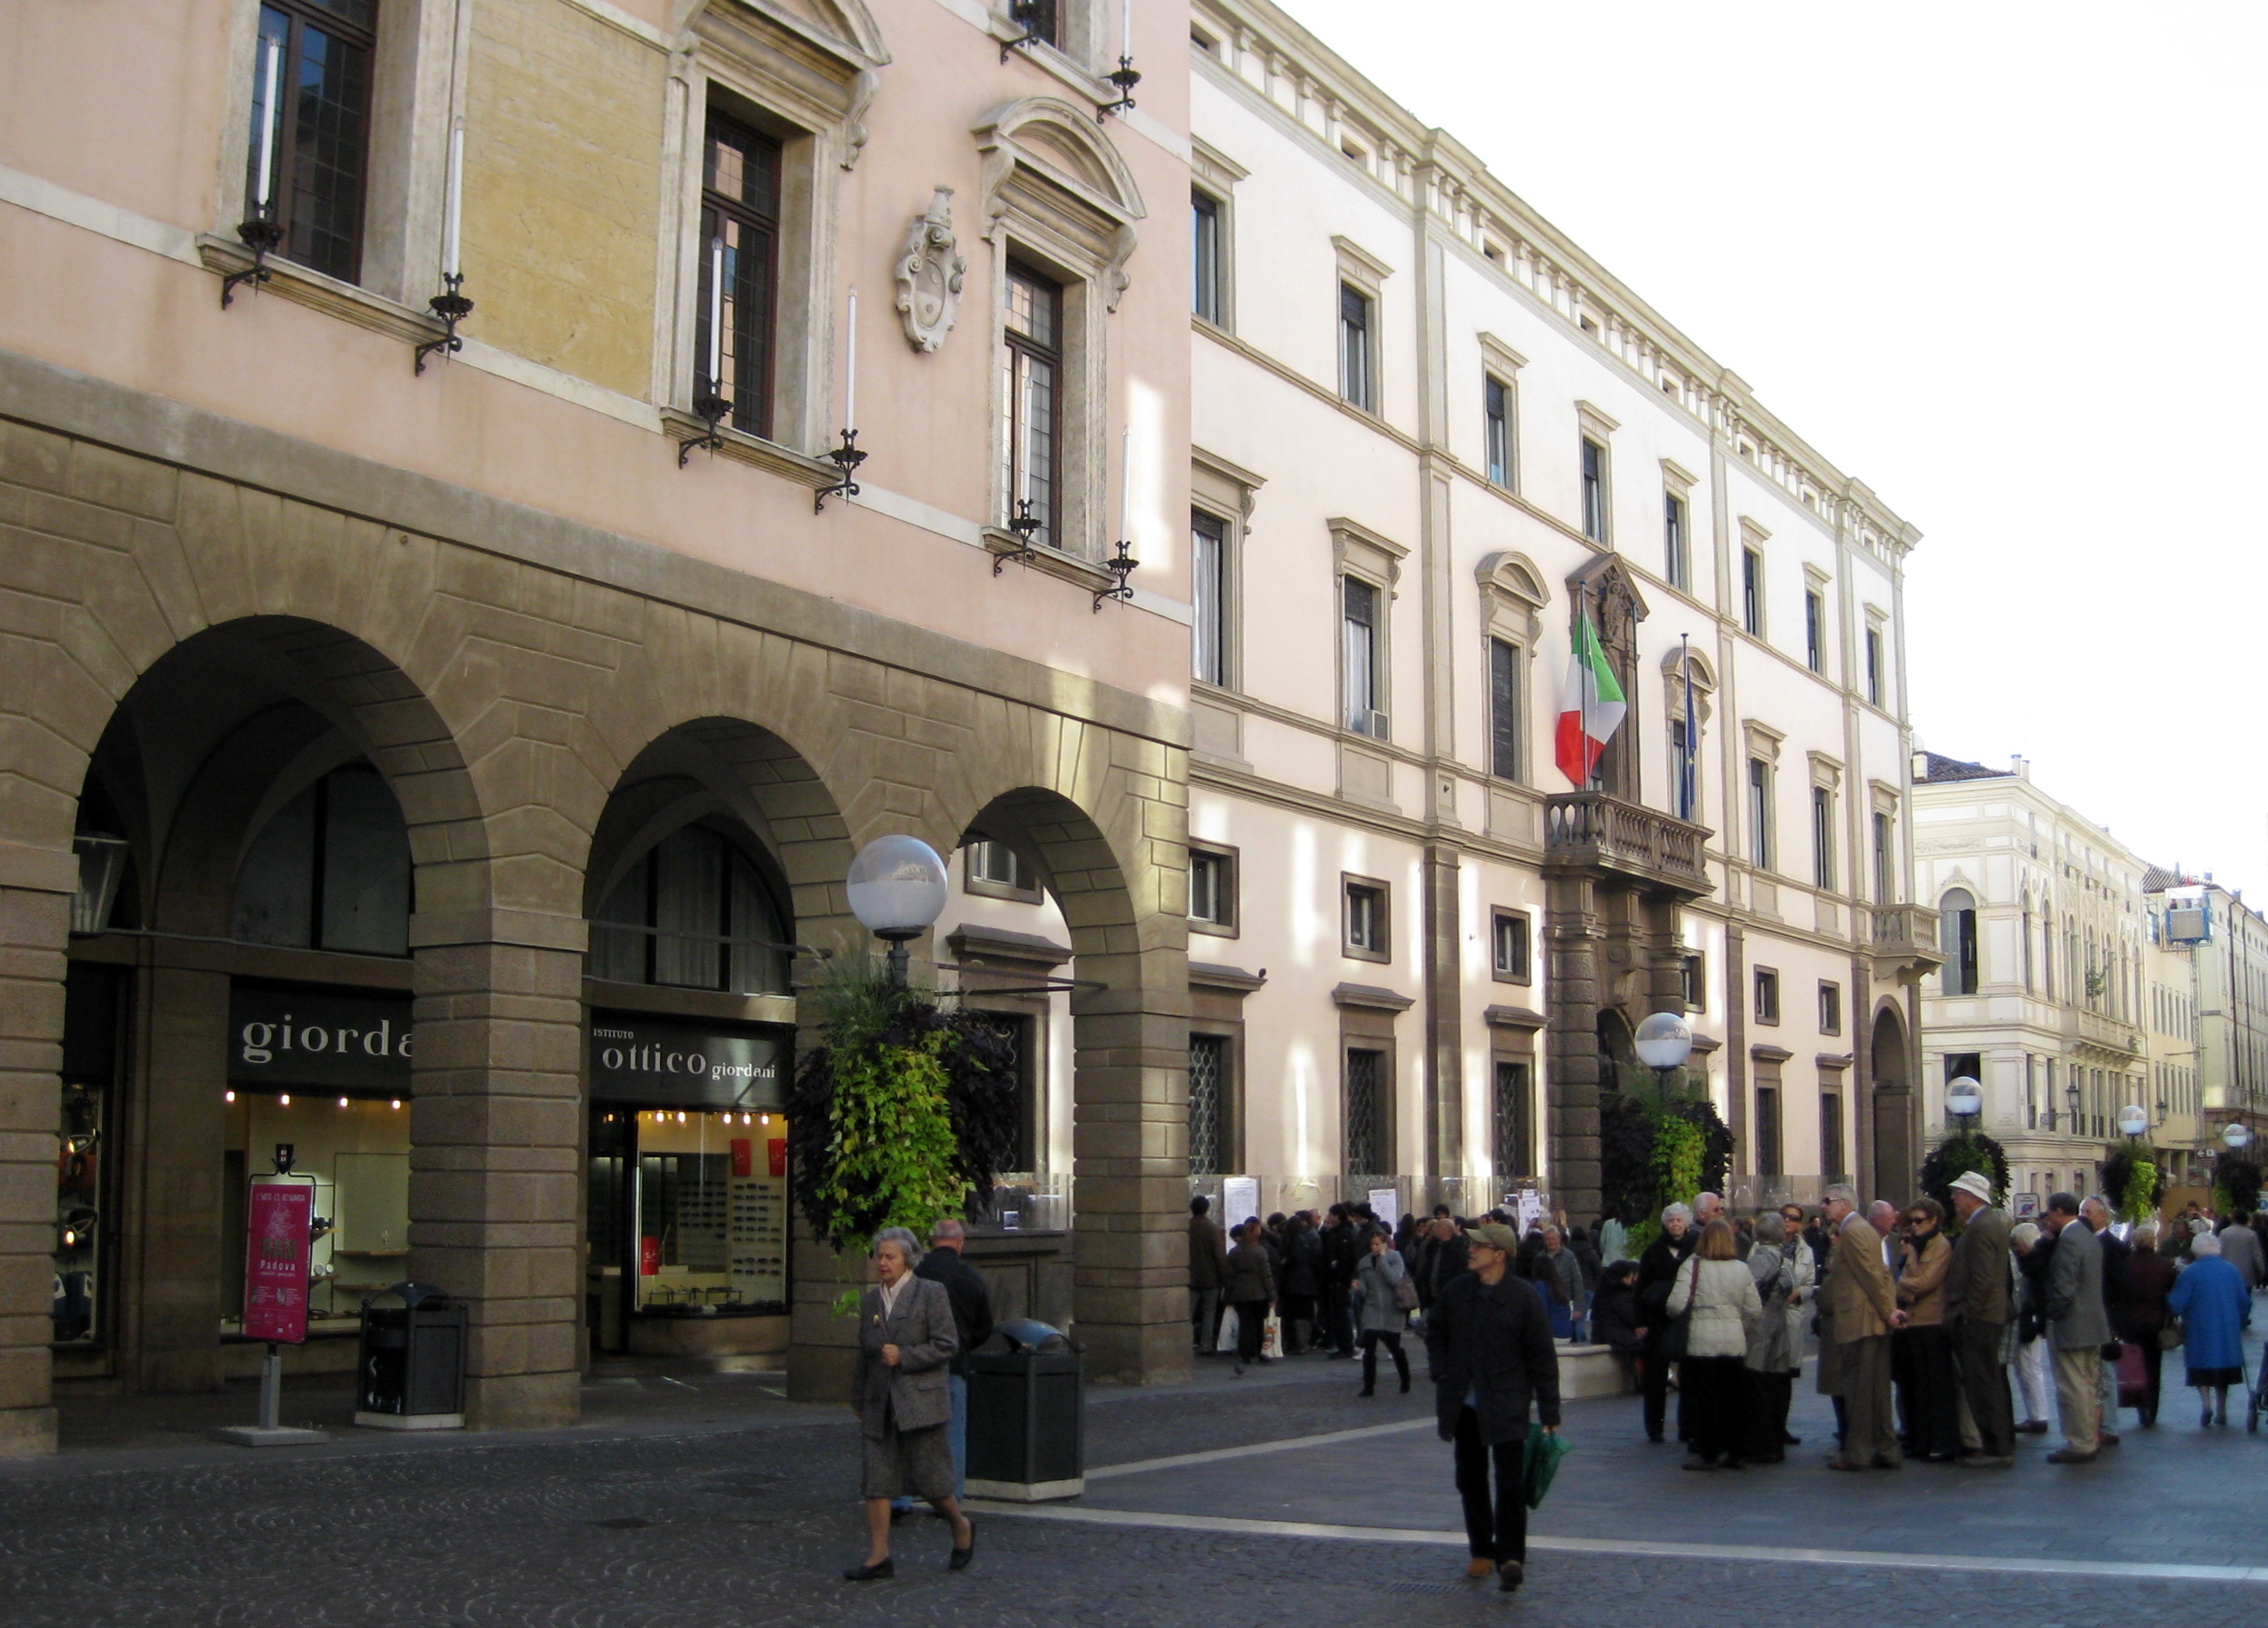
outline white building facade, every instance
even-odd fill
[[[2137,1104],[2157,1118],[2144,1032],[2151,1000],[2143,863],[2106,831],[2035,786],[2021,757],[2005,771],[1922,752],[1913,772],[1919,894],[1938,911],[1943,965],[1923,983],[1924,1109],[1933,1134],[1943,1134],[1945,1082],[1965,1074],[1984,1086],[1983,1130],[2005,1146],[2014,1194],[2091,1193],[2116,1141],[2121,1109]]]

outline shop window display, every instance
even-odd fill
[[[97,1311],[103,1122],[105,1094],[99,1085],[67,1083],[62,1090],[62,1124],[57,1151],[56,1245],[54,1257],[53,1338],[56,1343],[92,1343],[99,1334]]]
[[[227,1167],[231,1200],[224,1258],[229,1277],[223,1326],[226,1331],[240,1322],[245,1242],[243,1196],[246,1179],[269,1173],[277,1144],[292,1145],[294,1173],[314,1178],[316,1235],[311,1252],[310,1331],[355,1327],[363,1299],[404,1280],[408,1273],[409,1106],[405,1099],[299,1092],[259,1093],[234,1090],[227,1093]]]

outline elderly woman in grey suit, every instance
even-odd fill
[[[878,1283],[863,1293],[859,1309],[859,1337],[851,1405],[861,1420],[864,1453],[863,1485],[871,1543],[865,1563],[844,1571],[845,1581],[864,1582],[894,1575],[890,1547],[892,1499],[908,1493],[923,1497],[952,1525],[953,1545],[948,1569],[962,1571],[974,1556],[974,1524],[959,1509],[947,1427],[951,1414],[948,1364],[957,1347],[956,1327],[944,1284],[914,1275],[922,1252],[911,1231],[893,1226],[878,1233],[873,1248]]]

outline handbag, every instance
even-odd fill
[[[2184,1332],[2179,1319],[2167,1321],[2157,1333],[2156,1338],[2159,1348],[2163,1351],[2177,1350],[2183,1344]]]
[[[1686,1311],[1671,1316],[1664,1332],[1661,1355],[1667,1360],[1683,1359],[1686,1353],[1693,1296],[1697,1291],[1698,1273],[1701,1262],[1697,1254],[1692,1260],[1693,1276],[1689,1287],[1689,1303]]]
[[[1418,1308],[1419,1299],[1416,1285],[1413,1275],[1406,1272],[1404,1275],[1393,1285],[1393,1303],[1397,1309],[1406,1312]]]

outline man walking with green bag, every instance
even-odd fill
[[[1436,1395],[1438,1433],[1454,1445],[1455,1482],[1464,1504],[1474,1578],[1495,1572],[1501,1591],[1512,1592],[1524,1582],[1528,1496],[1525,1456],[1532,1404],[1544,1433],[1556,1435],[1561,1416],[1556,1353],[1544,1305],[1534,1285],[1508,1273],[1519,1241],[1509,1226],[1485,1223],[1469,1229],[1472,1269],[1446,1284],[1426,1319],[1426,1342]]]

